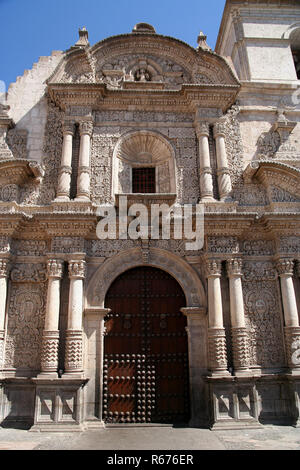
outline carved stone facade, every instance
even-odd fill
[[[185,316],[188,357],[183,366],[189,379],[190,425],[233,428],[271,422],[298,424],[300,380],[300,146],[300,107],[293,94],[300,89],[300,80],[283,77],[272,69],[275,59],[262,30],[253,28],[252,35],[258,34],[270,63],[257,63],[242,36],[256,14],[274,28],[274,45],[283,40],[286,68],[292,59],[287,20],[293,29],[300,22],[300,8],[292,0],[281,7],[288,10],[280,38],[276,36],[280,23],[275,0],[264,2],[227,0],[215,53],[200,34],[197,50],[176,39],[157,34],[151,25],[137,24],[131,33],[105,39],[90,47],[86,29],[80,30],[80,40],[67,51],[50,57],[47,77],[35,84],[43,90],[45,110],[40,138],[33,151],[31,139],[38,139],[28,123],[19,118],[23,79],[8,91],[7,104],[0,109],[0,421],[27,420],[36,429],[71,430],[104,426],[102,414],[108,359],[103,357],[107,334],[105,319],[114,315],[107,306],[107,294],[111,285],[127,271],[140,267],[162,270],[174,278],[182,290],[186,303],[179,311]],[[122,216],[121,196],[126,196],[128,211],[140,203],[149,209],[152,204],[163,204],[172,210],[170,237],[129,237]],[[204,242],[194,250],[188,247],[189,235],[175,236],[176,215],[189,205],[193,207],[192,228],[197,229],[196,206],[200,202],[204,210]],[[116,215],[117,237],[98,237],[98,225],[104,210]],[[134,192],[133,180],[136,169],[149,170],[155,180],[151,192]],[[171,335],[166,315],[160,313],[158,324],[165,338]],[[124,317],[122,336],[130,335],[134,312]],[[275,73],[267,78],[263,76],[266,66]],[[22,408],[23,392],[31,404]]]

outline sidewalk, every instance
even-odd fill
[[[300,428],[296,428],[284,426],[265,426],[260,429],[212,431],[204,429],[161,427],[141,428],[112,428],[71,433],[45,432],[38,433],[25,430],[0,428],[0,450],[300,450]]]

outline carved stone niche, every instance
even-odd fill
[[[121,137],[117,143],[114,151],[113,184],[113,191],[114,195],[119,195],[123,194],[130,195],[131,199],[134,198],[132,191],[132,172],[133,168],[155,168],[155,194],[161,194],[165,199],[168,194],[174,203],[176,195],[176,187],[175,176],[176,172],[175,163],[175,153],[173,148],[169,141],[159,133],[146,130],[141,130],[128,133]]]
[[[36,162],[23,159],[16,160],[10,159],[0,161],[0,200],[7,202],[14,201],[18,202],[20,187],[27,183],[31,182],[35,184],[39,183],[44,173],[42,167]]]

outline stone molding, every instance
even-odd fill
[[[131,268],[139,266],[148,265],[156,267],[166,271],[175,278],[182,288],[185,294],[187,304],[191,306],[201,306],[206,307],[206,298],[203,286],[196,272],[186,261],[170,252],[157,248],[149,248],[148,263],[144,263],[141,249],[137,247],[120,253],[105,261],[96,271],[88,283],[86,293],[86,307],[95,306],[104,307],[105,295],[111,283],[115,279],[122,273]]]

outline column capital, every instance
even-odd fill
[[[241,258],[234,258],[226,260],[227,270],[228,277],[233,277],[237,276],[240,277],[243,275],[242,270],[243,262]]]
[[[62,122],[63,134],[66,135],[74,135],[75,131],[75,123],[72,121],[67,120],[63,120]]]
[[[79,125],[79,129],[80,135],[87,135],[91,136],[93,132],[93,122],[89,120],[90,121],[80,121]]]
[[[47,270],[48,278],[62,278],[63,273],[64,261],[59,259],[49,259],[47,263]]]
[[[0,278],[7,278],[9,273],[10,265],[9,260],[6,258],[0,258]]]
[[[70,260],[68,266],[69,278],[72,279],[84,279],[85,277],[86,266],[86,262],[83,260]]]
[[[208,137],[209,135],[209,123],[207,122],[199,121],[195,120],[194,124],[195,130],[196,133],[198,138],[201,136],[205,136]]]
[[[296,267],[296,274],[299,278],[300,276],[300,260],[297,260],[295,265]]]
[[[206,261],[206,277],[220,277],[221,275],[221,268],[222,270],[221,260],[216,258],[208,258]]]
[[[215,138],[220,136],[225,137],[226,133],[226,122],[224,118],[221,119],[214,123],[214,136]]]
[[[294,265],[294,261],[291,259],[285,258],[281,258],[276,261],[276,267],[279,274],[279,276],[293,276]]]

